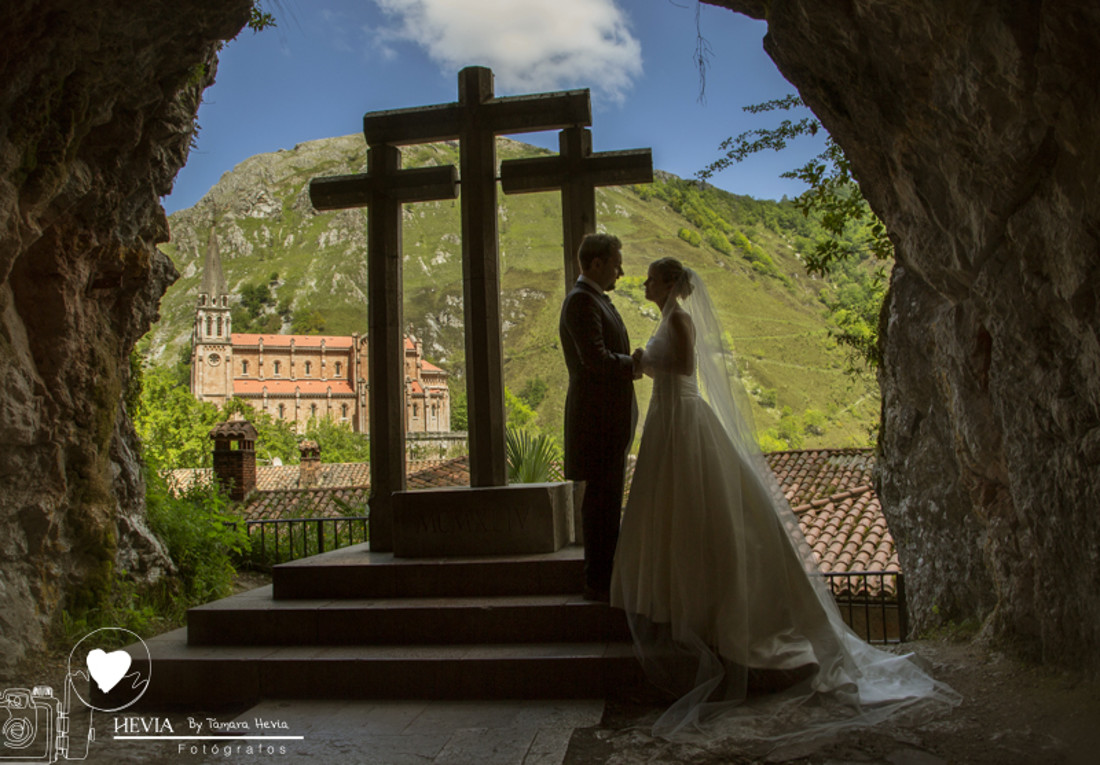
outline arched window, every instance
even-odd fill
[[[338,378],[339,377],[341,373],[341,362],[337,361],[336,363],[335,361],[335,374]]]
[[[212,317],[208,316],[206,318],[206,335],[208,336],[212,335]]]
[[[277,360],[273,362],[274,374],[279,376],[280,372],[281,362]]]
[[[311,373],[311,363],[310,361],[306,361],[304,365],[305,369],[305,373],[308,377]]]
[[[247,375],[248,373],[248,361],[243,359],[242,364],[242,375]]]
[[[314,403],[310,405],[311,411],[311,416],[315,418],[316,418],[317,414],[317,405]]]
[[[219,316],[217,319],[217,336],[221,336],[223,331],[223,327],[222,322],[223,322],[222,317]]]
[[[342,413],[342,417],[345,421],[346,420],[348,415],[348,405],[343,403],[341,409]]]
[[[284,419],[285,415],[285,405],[281,403],[278,406],[278,415],[280,419]]]
[[[413,416],[414,418],[419,416],[418,405],[419,404],[414,403],[413,406]]]

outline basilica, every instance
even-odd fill
[[[242,398],[257,410],[290,423],[301,433],[310,419],[326,417],[349,425],[354,432],[369,433],[368,398],[368,343],[366,335],[336,336],[233,333],[231,328],[230,295],[226,287],[215,233],[211,230],[198,297],[192,339],[190,390],[196,398],[222,406],[231,398]],[[450,432],[450,399],[446,372],[423,359],[422,344],[414,338],[405,337],[405,392],[406,428],[408,435]]]

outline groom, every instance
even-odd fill
[[[622,319],[606,294],[623,274],[620,239],[608,234],[587,234],[578,250],[581,275],[562,303],[559,332],[569,376],[564,422],[565,478],[585,482],[582,511],[585,558],[585,599],[607,601],[622,508],[626,458],[638,415],[632,382],[640,375],[639,361],[632,356],[627,331]]]

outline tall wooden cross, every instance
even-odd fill
[[[477,488],[506,485],[505,421],[498,242],[495,137],[499,135],[559,129],[592,123],[588,90],[494,98],[492,71],[483,67],[467,67],[459,73],[458,102],[423,107],[370,113],[364,116],[364,133],[369,145],[403,145],[454,139],[459,140],[466,363],[471,485]]]
[[[566,293],[571,289],[580,273],[577,252],[584,235],[596,232],[595,187],[653,182],[652,156],[649,149],[592,153],[591,130],[576,126],[563,130],[559,136],[559,156],[507,160],[501,163],[501,185],[505,194],[561,190],[564,263]]]
[[[393,527],[392,494],[406,488],[405,440],[405,386],[403,329],[401,204],[407,202],[453,199],[457,196],[457,180],[454,166],[400,169],[400,149],[387,145],[375,145],[368,149],[368,170],[366,174],[318,178],[310,182],[311,203],[318,211],[368,206],[368,341],[369,411],[371,442],[370,540],[372,550],[392,551]]]

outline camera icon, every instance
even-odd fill
[[[0,695],[0,763],[51,763],[68,753],[68,720],[62,709],[60,700],[56,698],[50,686],[36,686],[30,690],[23,688],[9,688]]]

